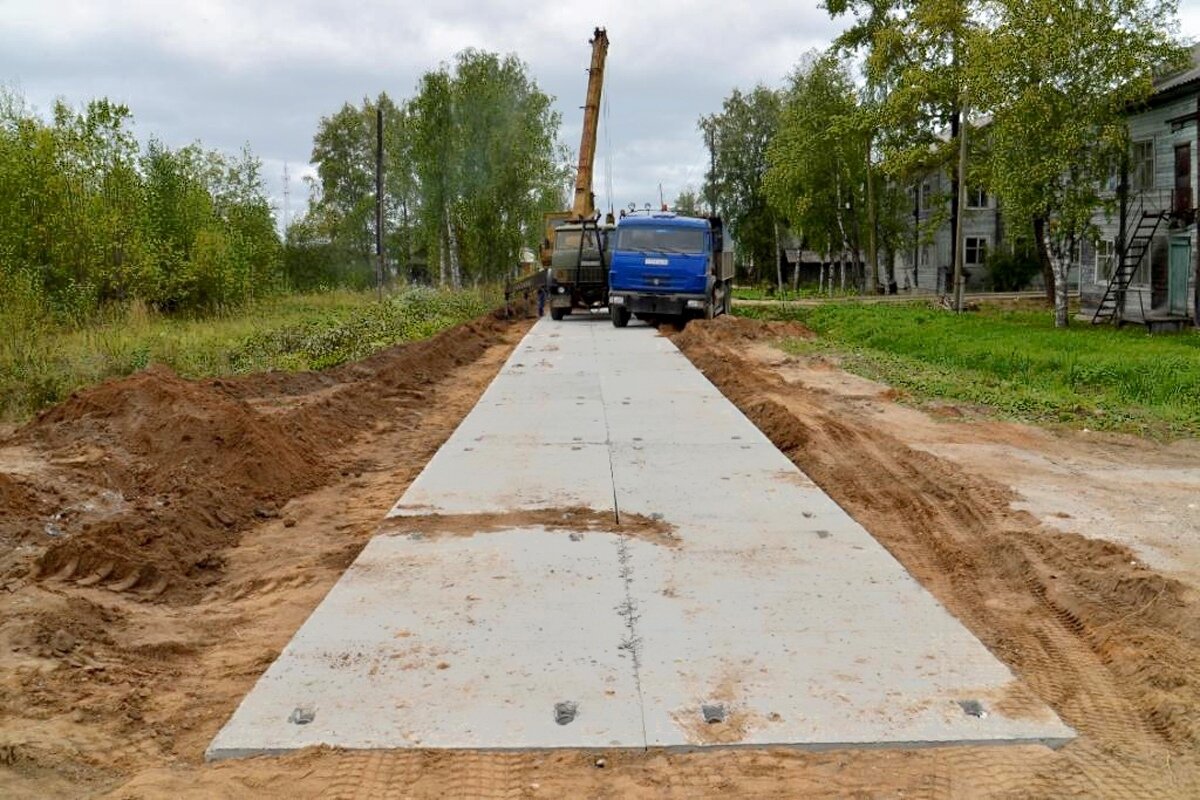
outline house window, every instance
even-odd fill
[[[920,260],[921,266],[925,267],[929,266],[930,260],[930,246],[924,246],[921,250],[921,258]]]
[[[1130,285],[1137,285],[1146,286],[1150,284],[1151,266],[1152,262],[1156,261],[1155,257],[1156,252],[1159,248],[1159,241],[1160,237],[1157,237],[1151,241],[1132,276],[1130,280]]]
[[[988,241],[986,237],[965,237],[965,256],[964,261],[967,266],[980,266],[985,262],[987,253]]]
[[[1135,141],[1132,146],[1131,163],[1131,186],[1134,191],[1143,191],[1153,189],[1155,185],[1155,149],[1153,140]]]
[[[1112,277],[1115,263],[1115,246],[1114,241],[1101,239],[1096,242],[1095,255],[1095,268],[1096,282],[1102,284],[1108,284]]]
[[[967,193],[967,207],[971,209],[984,209],[988,208],[988,196],[985,190],[980,188],[970,187]]]
[[[922,193],[922,208],[929,209],[932,205],[932,188],[930,183],[927,181],[923,183],[921,191]]]
[[[1108,192],[1116,192],[1120,184],[1120,171],[1117,165],[1110,165],[1103,187],[1103,191]]]

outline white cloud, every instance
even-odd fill
[[[541,87],[555,96],[564,119],[563,140],[577,147],[592,26],[606,25],[611,39],[606,84],[610,126],[601,136],[611,141],[614,205],[656,201],[660,181],[667,196],[703,180],[705,154],[695,127],[698,116],[714,111],[731,88],[762,82],[776,86],[808,49],[825,46],[841,27],[818,4],[779,0],[732,3],[727,0],[615,0],[589,8],[569,3],[534,3],[527,0],[359,0],[350,4],[323,0],[198,0],[166,2],[155,0],[0,0],[0,81],[16,84],[33,104],[45,110],[57,96],[74,103],[105,95],[130,104],[142,135],[156,134],[172,145],[200,139],[208,146],[234,150],[247,143],[261,156],[278,205],[282,206],[282,163],[291,165],[293,210],[302,206],[306,197],[299,178],[307,163],[317,120],[342,105],[385,90],[398,98],[410,94],[420,74],[466,47],[516,53],[527,62]],[[1182,35],[1200,39],[1200,0],[1184,0],[1180,14]],[[604,192],[604,161],[597,160],[597,195]]]

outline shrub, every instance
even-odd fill
[[[1019,291],[1028,287],[1034,277],[1041,273],[1041,268],[1036,258],[1022,254],[998,251],[989,254],[986,263],[987,274],[986,281],[989,289],[996,291]]]

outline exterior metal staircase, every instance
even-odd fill
[[[1138,221],[1130,234],[1125,248],[1107,286],[1105,293],[1091,320],[1092,324],[1110,323],[1117,318],[1123,304],[1126,291],[1151,245],[1152,240],[1162,221],[1167,215],[1166,211],[1145,211],[1144,203],[1139,205],[1133,215]]]

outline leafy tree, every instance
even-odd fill
[[[707,210],[703,207],[701,198],[692,186],[688,186],[683,189],[676,198],[671,208],[677,213],[681,215],[697,217],[702,217],[707,215]]]
[[[748,256],[753,265],[752,280],[759,280],[764,266],[779,264],[778,235],[778,219],[767,198],[763,183],[768,165],[767,149],[777,127],[781,103],[779,93],[759,84],[748,93],[736,88],[724,101],[721,112],[701,118],[699,126],[705,137],[713,143],[715,154],[715,169],[706,181],[705,194],[718,198],[718,206],[743,257]]]
[[[859,263],[858,253],[865,222],[858,210],[866,207],[866,170],[870,141],[852,79],[842,62],[833,54],[813,55],[793,73],[786,91],[777,132],[768,147],[769,166],[764,179],[764,189],[774,211],[791,222],[809,248],[822,253],[854,253],[853,264]]]
[[[835,43],[836,48],[865,55],[864,70],[868,88],[877,99],[873,109],[876,121],[872,146],[881,154],[881,171],[894,181],[909,181],[928,171],[945,169],[954,177],[950,199],[953,251],[957,249],[958,184],[956,160],[966,103],[970,96],[966,67],[972,45],[988,17],[989,0],[826,0],[825,5],[832,16],[852,16],[854,21]]]
[[[140,299],[166,310],[197,309],[240,303],[278,286],[279,242],[260,175],[261,165],[248,151],[234,158],[193,145],[174,151],[153,140],[143,150],[129,129],[133,117],[127,107],[100,98],[78,111],[58,102],[49,121],[41,118],[12,92],[0,92],[0,283],[65,316],[78,319],[91,315],[106,303]]]
[[[1068,325],[1066,282],[1070,264],[1076,262],[1080,241],[1089,234],[1092,215],[1103,204],[1098,189],[1127,152],[1126,110],[1150,95],[1154,71],[1165,64],[1180,63],[1184,54],[1162,24],[1175,16],[1175,0],[995,0],[990,6],[996,26],[974,44],[977,54],[971,63],[971,82],[978,87],[980,102],[994,115],[988,130],[987,178],[1007,213],[1017,218],[1048,220],[1040,238],[1054,268],[1056,326]]]
[[[451,64],[423,74],[413,97],[398,107],[384,95],[359,107],[348,105],[320,122],[314,141],[313,160],[318,166],[319,181],[305,217],[298,221],[295,236],[289,235],[289,260],[309,281],[329,272],[312,253],[301,253],[302,248],[315,248],[330,258],[370,266],[374,237],[374,160],[376,107],[384,108],[386,250],[413,275],[422,256],[441,283],[453,286],[499,278],[517,263],[521,249],[533,245],[540,234],[542,213],[559,207],[563,178],[556,138],[560,122],[549,97],[541,91],[518,58],[466,49]]]

